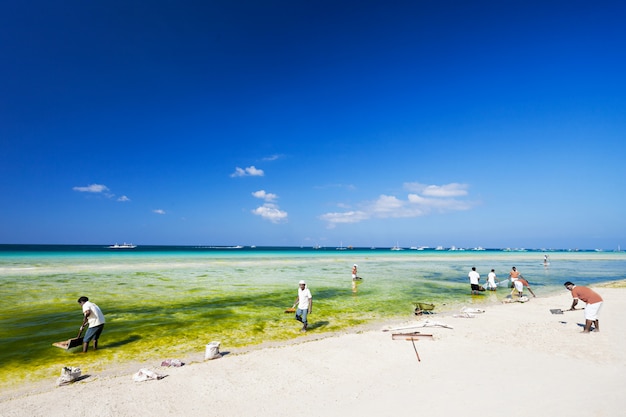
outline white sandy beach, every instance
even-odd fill
[[[203,362],[203,351],[193,358],[178,358],[188,363],[181,367],[160,367],[161,359],[98,375],[83,368],[84,379],[58,388],[55,380],[2,393],[0,397],[0,416],[139,416],[311,416],[384,416],[400,414],[418,414],[430,417],[460,415],[468,417],[543,415],[548,416],[582,415],[591,416],[615,416],[624,414],[621,394],[626,383],[626,288],[595,288],[605,299],[600,318],[601,333],[582,334],[583,312],[579,310],[558,315],[549,313],[551,308],[567,309],[571,304],[571,295],[566,291],[556,296],[532,298],[526,303],[500,304],[484,308],[485,312],[472,318],[461,318],[446,314],[417,317],[368,330],[316,339],[314,332],[292,344],[230,353],[228,346],[220,346],[223,358]],[[422,324],[427,320],[454,328],[428,327],[401,330],[432,334],[434,338],[415,341],[420,362],[410,340],[392,340],[392,332],[384,330]],[[160,380],[134,382],[133,375],[141,367],[167,376]],[[294,322],[294,335],[299,327]]]

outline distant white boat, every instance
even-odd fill
[[[397,244],[390,249],[393,251],[399,251],[404,249],[398,246],[400,245]]]
[[[136,245],[126,243],[120,244],[115,243],[114,245],[111,245],[107,248],[112,249],[133,249],[137,247]]]
[[[336,250],[347,250],[347,248],[343,246],[343,242],[341,242],[340,245],[340,247],[337,247]]]
[[[209,246],[206,248],[211,249],[242,249],[245,247],[241,245],[237,245],[235,246]]]

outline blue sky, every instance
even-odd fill
[[[90,2],[70,0],[62,4],[35,0],[0,4],[0,194],[0,243],[106,244],[126,241],[138,244],[209,245],[435,246],[537,248],[626,248],[626,177],[623,161],[626,151],[626,7],[622,2],[436,1],[126,1]]]

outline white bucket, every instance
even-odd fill
[[[222,356],[219,352],[219,350],[220,342],[215,342],[215,341],[206,345],[205,356],[205,360],[209,360],[219,358]]]

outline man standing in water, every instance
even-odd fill
[[[479,284],[480,276],[475,267],[472,267],[472,268],[468,275],[470,283],[472,295],[476,294],[480,294],[480,286]]]
[[[495,269],[491,269],[491,270],[488,275],[487,284],[487,289],[492,291],[496,291],[497,287]]]
[[[306,286],[306,282],[302,280],[299,283],[298,295],[293,306],[295,308],[297,304],[295,319],[303,323],[303,328],[302,326],[301,332],[307,332],[308,323],[307,316],[312,313],[312,296],[310,290]]]
[[[511,287],[514,287],[514,282],[518,279],[519,279],[521,275],[519,271],[518,272],[515,266],[513,266],[512,269],[509,274],[509,278],[511,282]]]
[[[572,307],[568,310],[575,310],[579,299],[586,303],[584,310],[585,322],[583,333],[590,333],[592,324],[595,326],[594,330],[599,333],[599,322],[598,315],[603,303],[603,300],[601,296],[590,288],[582,286],[577,286],[568,280],[564,285],[571,293],[573,298]]]
[[[94,342],[94,350],[97,350],[98,346],[98,340],[102,332],[104,326],[105,320],[104,316],[100,308],[94,303],[89,301],[88,297],[82,296],[78,300],[78,302],[82,307],[84,317],[83,318],[83,322],[80,328],[81,333],[85,326],[88,324],[88,328],[83,340],[83,353],[87,352],[89,343],[92,339]]]

